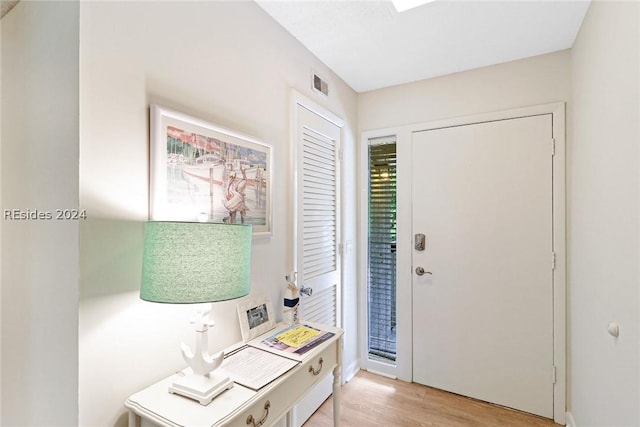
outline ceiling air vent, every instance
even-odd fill
[[[328,87],[328,83],[316,74],[313,74],[312,83],[312,85],[313,89],[327,96],[329,91]]]

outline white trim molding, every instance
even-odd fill
[[[356,360],[347,366],[343,366],[342,373],[342,382],[343,384],[348,382],[355,377],[355,375],[359,372],[360,368],[360,365],[359,360]]]

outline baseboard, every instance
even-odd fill
[[[342,369],[342,379],[343,383],[347,383],[348,382],[357,374],[360,369],[360,367],[359,360],[355,360],[347,367]]]
[[[386,372],[380,371],[374,370],[376,369],[367,369],[367,372],[388,378],[393,379],[397,379],[397,377],[395,374],[391,374]]]
[[[573,416],[571,412],[566,412],[566,427],[578,427]]]

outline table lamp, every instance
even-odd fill
[[[177,304],[208,303],[234,299],[247,295],[250,288],[250,266],[252,231],[251,226],[214,223],[182,222],[158,222],[146,222],[144,233],[144,249],[140,298],[146,301]],[[219,394],[234,386],[229,377],[215,370],[221,365],[224,357],[223,351],[211,356],[208,349],[208,329],[215,324],[210,317],[212,304],[191,321],[195,324],[196,337],[195,352],[182,343],[182,355],[192,371],[174,382],[169,388],[169,392],[182,395],[197,400],[203,405],[207,405]]]

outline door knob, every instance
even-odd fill
[[[420,266],[416,268],[415,271],[418,276],[421,276],[425,274],[432,275],[432,273],[428,271],[425,271],[423,267]]]
[[[300,289],[300,293],[305,294],[303,295],[311,296],[313,292],[313,289],[310,287],[305,287],[303,284]]]

